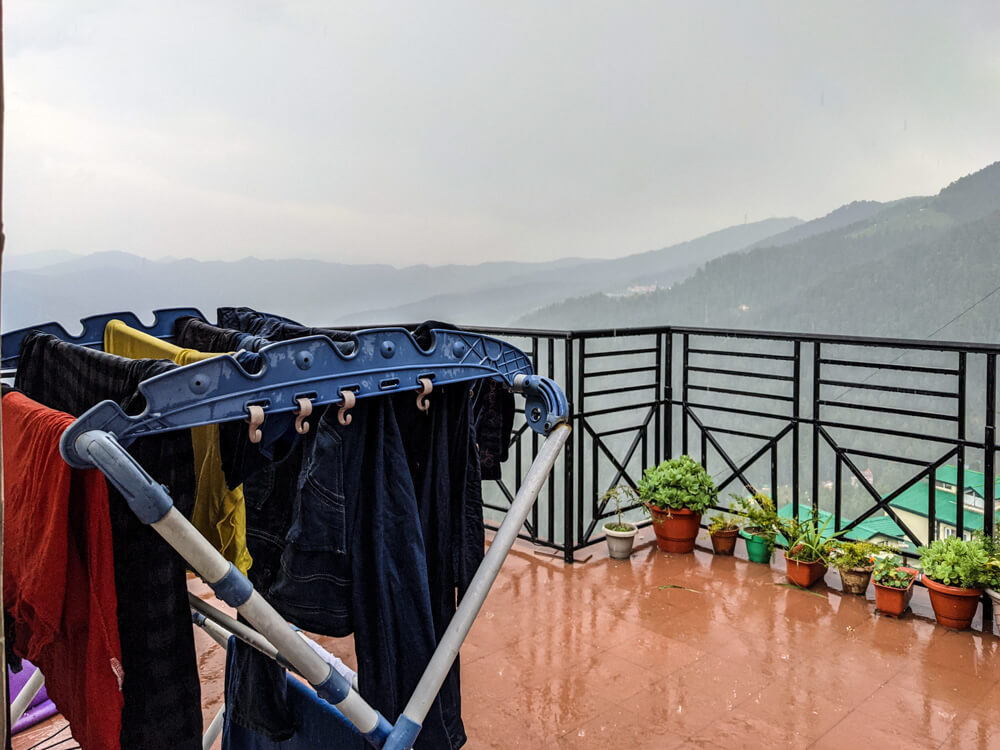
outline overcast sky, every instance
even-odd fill
[[[542,2],[361,2],[13,0],[5,4],[7,106],[5,208],[9,252],[123,250],[151,257],[319,257],[348,262],[418,263],[620,255],[664,246],[734,224],[777,216],[813,218],[851,200],[933,193],[952,180],[1000,159],[1000,2],[801,2]]]

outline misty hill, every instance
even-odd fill
[[[501,289],[492,284],[439,294],[405,304],[359,311],[346,317],[344,322],[362,324],[374,321],[410,321],[431,318],[461,320],[470,324],[503,325],[557,294],[562,295],[570,288],[584,292],[602,290],[624,290],[631,286],[655,284],[667,286],[688,277],[705,261],[749,246],[763,238],[782,233],[803,222],[794,218],[776,218],[720,230],[696,239],[660,249],[609,260],[594,261],[576,266],[566,264],[556,268],[537,268],[529,265],[523,273],[509,277]]]
[[[782,233],[764,239],[756,243],[752,247],[769,246],[774,247],[787,245],[806,238],[851,225],[868,219],[886,208],[888,204],[872,201],[856,201],[843,206],[820,218],[797,225]]]
[[[669,290],[625,298],[598,294],[565,301],[525,316],[519,324],[551,328],[674,324],[842,333],[925,337],[1000,285],[1000,167],[999,162],[947,186],[937,196],[909,198],[879,207],[861,220],[777,247],[766,241],[750,251],[718,257]],[[941,339],[1000,340],[1000,294],[996,294],[938,334]],[[873,208],[865,203],[862,213]]]
[[[787,230],[802,222],[795,218],[767,220],[730,228],[681,244],[616,260],[565,259],[542,263],[495,262],[476,265],[413,266],[399,269],[386,265],[352,265],[310,260],[261,260],[250,258],[232,262],[169,259],[156,262],[118,251],[81,256],[55,252],[47,264],[29,256],[13,257],[4,274],[3,321],[5,331],[53,319],[71,325],[85,315],[116,310],[132,310],[140,314],[158,307],[195,306],[210,314],[218,305],[243,304],[279,311],[288,316],[311,324],[388,323],[430,318],[449,319],[470,324],[504,325],[547,300],[604,289],[625,288],[636,280],[655,278],[668,283],[688,277],[700,263]]]

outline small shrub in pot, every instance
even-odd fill
[[[746,541],[748,558],[753,562],[769,563],[773,552],[780,521],[774,502],[770,497],[763,493],[756,493],[752,497],[746,498],[733,494],[729,496],[735,500],[734,508],[747,519],[740,534]]]
[[[708,528],[715,555],[732,556],[734,552],[739,526],[734,520],[720,513],[711,517]]]
[[[665,552],[686,553],[693,551],[703,511],[713,505],[717,496],[717,489],[707,471],[690,456],[683,455],[645,470],[638,486],[638,496],[653,519],[653,526],[659,548]]]
[[[900,566],[896,555],[884,553],[876,558],[872,575],[875,591],[876,609],[884,614],[894,617],[900,617],[905,611],[913,594],[913,585],[918,573],[915,569]]]
[[[786,564],[786,574],[790,582],[805,588],[810,587],[824,576],[828,566],[830,553],[833,543],[833,538],[840,534],[827,534],[830,518],[820,524],[817,512],[813,510],[807,520],[803,521],[794,518],[781,522],[781,531],[788,542],[788,549],[785,554]]]
[[[834,543],[831,547],[829,558],[830,564],[839,571],[843,587],[846,592],[858,595],[864,595],[867,590],[875,564],[876,556],[887,552],[886,546],[866,541],[840,541]]]
[[[922,581],[928,590],[937,621],[947,627],[960,630],[970,627],[985,585],[991,582],[991,570],[989,554],[981,540],[967,541],[956,537],[934,540],[931,544],[919,548]]]
[[[627,488],[615,487],[603,496],[605,501],[614,500],[617,518],[608,520],[603,526],[610,557],[614,559],[628,559],[631,554],[638,526],[624,520],[622,504],[624,498],[629,505],[634,497]]]
[[[973,538],[982,543],[988,557],[987,566],[984,582],[986,594],[994,601],[994,619],[1000,618],[1000,531],[996,532],[993,537],[986,536],[982,530],[974,532]]]

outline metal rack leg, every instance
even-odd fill
[[[12,727],[21,717],[41,690],[44,685],[44,677],[40,670],[36,670],[27,681],[15,699],[11,702],[10,709],[10,726]]]

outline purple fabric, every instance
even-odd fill
[[[55,705],[48,698],[44,685],[19,720],[13,725],[12,734],[16,734],[57,713]],[[35,666],[26,660],[22,660],[23,669],[16,674],[8,671],[10,686],[11,702],[18,695],[28,680],[37,670]]]

